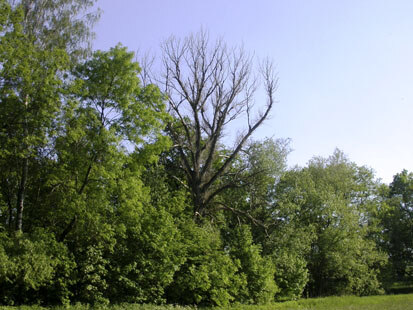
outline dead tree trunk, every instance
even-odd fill
[[[174,121],[169,124],[168,130],[180,157],[181,167],[185,172],[188,185],[192,193],[194,205],[194,212],[202,215],[209,207],[217,195],[232,186],[238,185],[227,181],[225,175],[248,140],[255,131],[269,116],[270,112],[274,105],[274,95],[277,88],[277,78],[271,61],[264,61],[257,72],[253,72],[253,59],[244,53],[242,48],[228,48],[221,39],[211,45],[207,33],[202,32],[189,36],[182,41],[175,38],[171,38],[163,44],[163,55],[164,75],[160,82],[168,97],[170,113],[174,116]],[[226,153],[220,155],[222,138],[233,122],[243,120],[245,125],[242,132],[236,137],[232,148],[226,148]],[[254,95],[260,84],[261,79],[266,95],[266,102],[255,109],[254,104]]]

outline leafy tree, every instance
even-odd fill
[[[78,267],[76,290],[76,298],[85,301],[106,302],[108,295],[113,296],[109,284],[114,274],[108,274],[117,265],[110,260],[123,252],[134,261],[122,260],[126,264],[135,264],[136,268],[144,262],[137,260],[136,247],[145,235],[142,220],[150,221],[150,217],[158,212],[149,207],[149,194],[140,178],[143,165],[156,159],[156,154],[169,145],[167,139],[160,135],[160,131],[168,116],[164,111],[163,96],[153,84],[142,88],[138,75],[140,69],[137,63],[132,61],[134,56],[120,45],[106,52],[98,51],[82,64],[78,66],[73,74],[75,78],[71,91],[72,95],[71,100],[65,111],[65,126],[61,136],[56,140],[57,158],[57,166],[50,180],[50,188],[54,188],[52,204],[55,200],[60,201],[58,209],[45,205],[48,211],[47,220],[59,223],[56,233],[61,241],[65,241],[75,256]],[[168,220],[167,215],[162,215],[159,219],[164,218],[166,226]],[[122,274],[126,278],[134,274],[130,270],[130,275]],[[125,250],[129,244],[130,250]],[[131,242],[136,244],[133,248]]]
[[[246,222],[252,224],[252,231],[255,242],[261,243],[265,238],[272,223],[270,207],[274,201],[274,188],[287,168],[287,156],[290,151],[289,144],[289,140],[268,138],[262,141],[250,141],[246,146],[242,153],[235,159],[228,171],[225,182],[236,184],[231,190],[216,197],[215,204],[222,207],[223,210],[230,210],[228,217],[232,217],[233,223]],[[242,184],[237,184],[237,180],[242,180]]]
[[[0,32],[2,32],[6,26],[7,26],[10,12],[11,9],[6,0],[1,0],[0,3]]]
[[[164,110],[163,97],[154,85],[141,86],[138,76],[140,67],[131,59],[135,56],[119,46],[107,52],[97,52],[72,72],[72,86],[63,88],[58,65],[45,66],[59,59],[53,52],[42,51],[28,41],[17,23],[2,38],[3,42],[16,42],[21,45],[1,45],[4,57],[2,77],[5,82],[2,91],[4,100],[1,105],[4,128],[1,137],[5,146],[1,154],[2,175],[1,216],[5,228],[15,222],[18,230],[22,230],[23,216],[28,239],[32,237],[38,227],[43,227],[52,234],[63,253],[68,253],[67,259],[61,255],[56,263],[65,265],[60,274],[47,264],[54,264],[53,254],[40,252],[45,271],[52,271],[43,277],[36,277],[30,282],[16,282],[24,275],[25,269],[17,268],[13,278],[6,273],[7,284],[31,293],[24,302],[48,302],[74,300],[106,303],[116,288],[124,288],[113,280],[116,275],[138,282],[140,296],[133,291],[134,300],[160,301],[165,286],[169,284],[174,268],[169,267],[179,263],[179,258],[170,260],[170,265],[164,260],[180,247],[172,245],[178,233],[169,213],[151,207],[149,191],[143,184],[140,177],[144,165],[157,159],[156,155],[168,146],[168,139],[159,134],[169,116]],[[142,266],[154,266],[145,277],[133,278]],[[32,247],[39,249],[49,238],[47,234]],[[9,258],[14,256],[4,239],[2,243]],[[133,245],[149,248],[142,256]],[[127,259],[115,261],[120,253],[127,254]],[[12,204],[23,205],[24,198],[26,213]],[[152,290],[153,280],[159,281],[159,288]],[[18,252],[15,259],[24,259],[24,252]],[[61,51],[62,60],[68,61],[65,51]],[[23,99],[36,98],[26,105]],[[159,233],[157,243],[150,238]],[[44,61],[35,64],[34,56]],[[163,249],[165,259],[158,260]],[[15,58],[5,57],[16,52]],[[31,95],[22,97],[23,90]],[[14,79],[20,83],[8,83]],[[25,69],[31,74],[24,76]],[[131,271],[128,266],[138,268]],[[8,290],[11,296],[18,296]]]
[[[85,49],[80,46],[91,34],[89,25],[98,15],[91,14],[79,19],[79,14],[92,5],[95,1],[81,0],[47,0],[23,1],[2,1],[0,43],[0,92],[2,123],[0,138],[4,149],[0,157],[0,164],[6,173],[2,174],[1,188],[8,210],[7,224],[10,228],[13,224],[17,230],[22,230],[25,201],[31,180],[37,179],[33,172],[40,161],[54,156],[52,144],[59,126],[59,115],[63,104],[62,99],[63,73],[69,68],[68,54],[74,56]]]
[[[254,244],[252,235],[249,226],[242,225],[225,232],[224,234],[229,252],[233,259],[240,262],[239,271],[240,275],[246,279],[246,283],[240,287],[239,293],[237,297],[238,302],[250,304],[266,304],[274,301],[274,296],[279,290],[274,281],[275,266],[272,260],[268,257],[262,257],[260,245]]]
[[[11,305],[36,302],[38,303],[44,301],[46,297],[49,303],[67,303],[70,296],[69,287],[70,279],[69,277],[74,266],[66,247],[55,240],[54,236],[38,228],[30,237],[26,235],[20,234],[15,237],[11,237],[4,233],[0,233],[0,303]]]
[[[106,198],[98,193],[105,190],[104,186],[110,187],[115,185],[120,171],[127,165],[136,165],[139,161],[154,160],[153,156],[169,144],[166,139],[159,134],[162,124],[167,118],[162,101],[162,97],[158,89],[152,85],[142,88],[138,76],[139,68],[138,64],[132,61],[133,53],[126,52],[126,48],[118,46],[107,52],[98,51],[72,74],[76,77],[72,89],[75,94],[65,113],[65,127],[62,136],[57,139],[56,145],[59,164],[56,174],[57,179],[52,186],[59,186],[63,193],[69,194],[69,203],[72,207],[65,206],[62,215],[66,218],[72,214],[72,219],[66,224],[66,228],[60,234],[60,240],[64,240],[76,221],[77,216],[82,213],[81,205],[86,208],[88,199]],[[102,207],[107,203],[99,203]],[[55,209],[54,214],[58,214]]]
[[[383,231],[381,242],[383,247],[389,255],[389,260],[392,270],[392,280],[400,281],[412,279],[413,277],[413,186],[413,174],[403,169],[403,171],[395,175],[392,182],[389,187],[387,192],[384,194],[387,207],[379,214]]]
[[[182,235],[181,226],[186,225],[187,217],[182,216],[182,211],[187,208],[186,204],[185,193],[167,189],[164,178],[166,174],[161,167],[151,167],[142,174],[142,180],[145,185],[145,189],[149,192],[150,199],[144,200],[140,210],[136,210],[128,206],[123,206],[124,213],[122,219],[118,219],[117,240],[113,253],[110,258],[110,270],[108,292],[110,300],[116,302],[161,303],[165,302],[165,289],[172,283],[175,273],[181,266],[185,259],[185,242]],[[131,194],[129,188],[125,187],[120,198]],[[127,184],[134,180],[126,180]],[[129,203],[137,204],[136,200]]]
[[[91,39],[93,36],[92,27],[99,17],[99,11],[90,11],[96,2],[96,0],[11,0],[7,1],[12,4],[14,8],[21,8],[23,16],[22,23],[22,32],[30,38],[32,38],[34,44],[43,50],[51,50],[57,48],[65,50],[74,60],[80,56],[85,56],[90,49]]]
[[[210,225],[200,226],[193,222],[188,221],[186,226],[181,227],[185,242],[186,260],[175,274],[173,283],[167,288],[167,298],[169,302],[183,304],[194,304],[206,306],[210,305],[217,306],[227,306],[231,303],[236,301],[240,287],[244,286],[246,282],[245,276],[238,273],[240,265],[239,260],[232,260],[229,254],[224,251],[219,230]]]
[[[43,50],[33,43],[30,37],[22,33],[21,20],[21,9],[11,11],[9,18],[10,26],[0,38],[0,101],[0,123],[2,124],[0,134],[1,143],[3,147],[0,156],[0,164],[2,168],[2,192],[8,206],[9,215],[6,221],[10,228],[14,220],[16,230],[22,230],[23,224],[23,214],[26,192],[31,176],[30,168],[36,160],[49,154],[49,145],[56,129],[56,120],[60,112],[61,104],[60,98],[62,87],[62,82],[59,76],[68,66],[68,59],[64,50]]]
[[[277,202],[275,208],[274,218],[281,226],[298,225],[306,230],[308,244],[304,245],[305,257],[309,274],[309,281],[306,289],[309,295],[314,296],[334,294],[353,294],[364,295],[380,292],[380,284],[378,278],[380,268],[385,261],[384,255],[378,251],[374,242],[369,237],[370,226],[365,217],[374,203],[375,192],[371,191],[372,185],[372,173],[368,174],[364,167],[358,167],[347,160],[340,151],[336,151],[329,159],[317,158],[312,159],[307,168],[292,170],[285,175],[277,187]]]

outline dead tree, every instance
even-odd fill
[[[181,168],[185,173],[187,180],[187,185],[192,194],[196,214],[205,214],[216,196],[225,190],[235,186],[234,182],[225,181],[224,176],[250,137],[267,118],[274,105],[274,95],[277,88],[277,79],[272,63],[268,60],[261,63],[258,70],[254,71],[253,64],[253,57],[248,56],[242,48],[228,48],[221,39],[211,44],[207,33],[201,31],[182,40],[171,38],[162,44],[163,58],[163,73],[161,84],[168,97],[169,110],[175,120],[168,125],[168,131],[179,154]],[[243,129],[234,139],[234,144],[232,148],[226,148],[225,156],[218,157],[225,130],[231,127],[233,122],[245,121]],[[254,108],[254,96],[260,84],[264,86],[266,97],[266,104],[261,104],[258,110]]]

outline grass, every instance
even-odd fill
[[[213,309],[216,310],[220,309],[241,310],[413,310],[413,294],[407,294],[403,295],[391,295],[381,296],[359,297],[350,296],[340,297],[332,297],[308,299],[303,299],[296,301],[292,301],[281,303],[276,303],[268,305],[235,305],[229,308],[203,308],[203,310]],[[194,310],[199,308],[193,307],[189,307],[169,305],[164,306],[148,305],[125,304],[121,305],[113,305],[105,307],[96,307],[97,310]],[[47,308],[37,306],[3,307],[0,306],[0,310],[46,310]],[[92,307],[85,305],[74,305],[69,307],[58,307],[52,309],[54,310],[92,310]]]
[[[327,310],[327,309],[342,310],[392,310],[408,310],[413,309],[413,294],[408,295],[393,295],[381,296],[359,297],[350,296],[342,297],[332,297],[312,299],[300,300],[298,303],[300,307],[296,309]]]
[[[296,301],[282,303],[262,306],[237,306],[230,309],[233,310],[413,310],[413,294],[407,295],[394,295],[380,296],[358,297],[353,296],[337,297],[316,298],[310,299],[303,299]]]

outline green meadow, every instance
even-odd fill
[[[46,308],[38,306],[0,307],[0,310],[44,310],[48,309],[59,310],[90,310],[94,309],[103,310],[160,310],[180,309],[185,310],[205,309],[203,310],[218,309],[245,310],[406,310],[413,309],[413,294],[404,294],[402,295],[390,295],[380,296],[358,297],[353,296],[335,297],[317,298],[303,299],[296,301],[292,301],[281,303],[275,303],[267,305],[235,305],[231,307],[219,308],[221,307],[207,308],[202,308],[186,306],[180,306],[168,305],[164,306],[150,305],[127,304],[104,306],[98,306],[94,307],[87,305],[78,304],[67,307]]]

